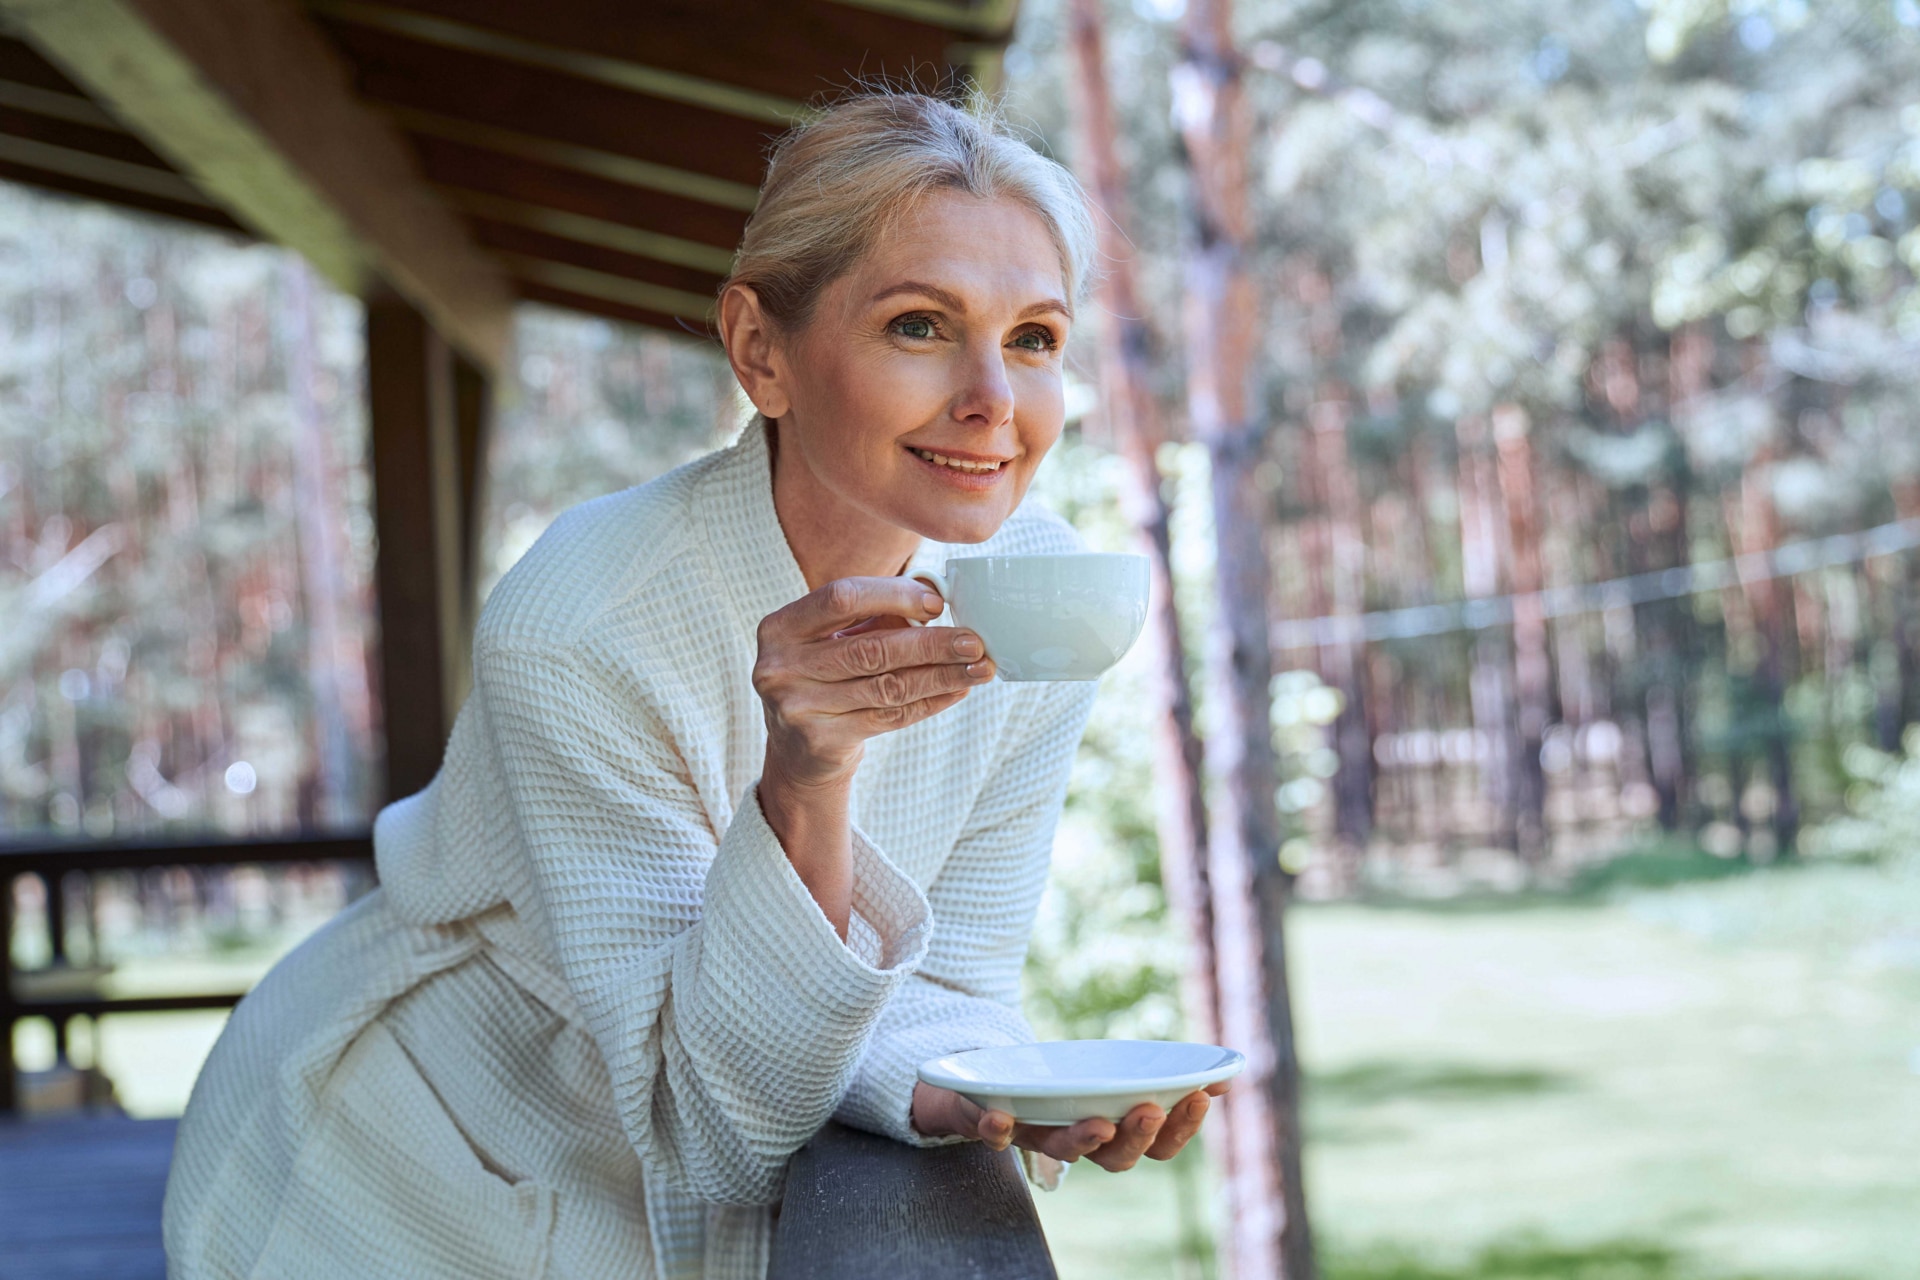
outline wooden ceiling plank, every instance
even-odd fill
[[[730,255],[744,231],[745,213],[580,172],[437,137],[413,135],[424,176],[441,186],[540,206],[624,228],[642,228],[704,249]]]
[[[521,201],[445,187],[442,192],[451,204],[472,216],[519,227],[561,239],[570,240],[697,271],[715,281],[732,270],[732,252],[635,227],[596,219]]]
[[[85,181],[100,187],[211,209],[217,207],[195,184],[171,170],[58,146],[31,139],[0,133],[0,160]]]
[[[83,96],[0,79],[0,106],[109,131],[125,133],[116,119]]]
[[[513,292],[500,272],[415,171],[409,146],[394,127],[356,102],[346,72],[326,40],[288,0],[0,0],[14,27],[96,101],[106,106],[224,208],[266,237],[298,249],[339,286],[361,295],[382,279],[415,303],[448,338],[484,367],[496,367],[508,336]]]
[[[527,227],[480,218],[469,219],[478,242],[498,252],[560,262],[710,298],[717,294],[720,275],[544,233]]]
[[[100,156],[127,164],[153,169],[174,178],[179,178],[165,161],[137,138],[117,129],[106,129],[0,104],[0,135],[6,135],[63,149]],[[0,99],[4,98],[4,86],[0,86]],[[190,188],[183,178],[178,180]]]
[[[653,284],[576,265],[523,255],[502,253],[497,255],[515,279],[705,323],[715,300],[710,296]]]
[[[763,151],[780,128],[540,68],[512,63],[322,19],[324,25],[354,65],[360,95],[377,103],[420,110],[591,148],[757,187],[763,168]]]
[[[783,128],[808,114],[799,101],[661,67],[609,57],[597,51],[559,47],[444,18],[350,0],[307,0],[308,9],[339,23],[382,30],[409,39],[566,74]]]
[[[192,192],[194,202],[133,190],[125,186],[95,180],[81,173],[59,171],[0,158],[0,179],[84,199],[96,203],[127,208],[218,230],[244,234],[244,229],[223,211],[211,205],[195,188]],[[73,168],[86,169],[89,157],[82,157]],[[0,152],[5,152],[5,142],[0,139]]]
[[[843,89],[855,76],[889,74],[900,76],[942,63],[953,33],[949,30],[887,14],[809,0],[770,4],[763,0],[651,0],[638,16],[630,0],[570,0],[563,4],[530,4],[522,0],[380,0],[352,5],[356,10],[428,16],[557,49],[581,51],[624,64],[668,70],[708,83],[727,83],[803,105]],[[347,0],[319,0],[331,11]]]
[[[410,108],[388,106],[384,112],[418,141],[423,138],[441,139],[545,165],[572,170],[612,182],[676,196],[744,214],[754,209],[758,195],[756,187],[593,148],[539,137],[514,130]]]
[[[84,97],[85,93],[29,44],[21,40],[0,34],[0,78],[46,90]]]
[[[591,297],[530,281],[516,281],[517,294],[526,301],[578,313],[588,314],[669,333],[679,337],[697,341],[711,341],[710,336],[685,319],[646,308],[632,306],[597,297]]]
[[[829,2],[927,24],[972,37],[1005,39],[1011,31],[1018,0],[825,0]]]

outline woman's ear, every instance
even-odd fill
[[[790,410],[791,402],[786,385],[787,367],[775,328],[765,313],[755,289],[742,283],[728,286],[719,302],[719,332],[734,374],[755,408],[769,420],[778,420]]]

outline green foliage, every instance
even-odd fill
[[[1900,753],[1881,752],[1861,742],[1846,749],[1841,763],[1852,780],[1847,793],[1848,813],[1808,833],[1803,839],[1804,850],[1814,856],[1841,860],[1882,861],[1920,873],[1920,726],[1908,726]]]
[[[1693,840],[1665,838],[1630,848],[1599,863],[1582,868],[1572,879],[1567,890],[1576,896],[1662,888],[1699,881],[1711,881],[1744,874],[1753,869],[1753,864],[1742,859],[1718,856],[1703,849]]]

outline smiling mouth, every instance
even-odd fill
[[[975,475],[985,475],[995,473],[1005,465],[1005,461],[976,461],[957,458],[924,449],[909,447],[910,451],[922,460],[966,474]]]

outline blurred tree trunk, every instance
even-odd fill
[[[1203,747],[1196,733],[1170,555],[1170,516],[1156,451],[1165,438],[1164,418],[1151,382],[1160,344],[1145,320],[1135,273],[1130,202],[1115,143],[1115,117],[1107,79],[1100,0],[1072,0],[1070,17],[1079,137],[1079,168],[1105,216],[1098,218],[1101,257],[1108,263],[1100,365],[1106,421],[1126,466],[1122,503],[1152,564],[1154,590],[1146,636],[1154,670],[1157,825],[1163,885],[1187,941],[1183,991],[1191,1035],[1213,1042],[1219,1035],[1212,911],[1206,862],[1207,832]],[[1216,1141],[1211,1147],[1225,1160],[1228,1144]]]
[[[1753,617],[1759,652],[1753,683],[1765,710],[1764,748],[1773,796],[1772,823],[1776,857],[1792,852],[1800,821],[1792,777],[1790,726],[1784,705],[1785,679],[1789,665],[1790,599],[1783,583],[1774,577],[1748,577],[1741,583]],[[1781,529],[1769,486],[1773,449],[1770,445],[1755,452],[1744,471],[1734,502],[1734,544],[1742,555],[1765,554],[1780,543]]]
[[[1511,765],[1511,785],[1517,852],[1530,867],[1540,865],[1549,853],[1545,811],[1546,787],[1541,752],[1552,711],[1552,674],[1542,590],[1544,585],[1540,543],[1540,528],[1528,418],[1521,406],[1505,403],[1493,409],[1492,420],[1498,478],[1509,531],[1509,583],[1514,596],[1513,634],[1515,750]]]
[[[1270,505],[1255,477],[1263,437],[1253,382],[1260,314],[1247,259],[1251,242],[1246,166],[1252,153],[1249,111],[1232,36],[1230,0],[1190,0],[1183,19],[1181,57],[1172,74],[1173,113],[1184,143],[1194,221],[1186,262],[1185,325],[1189,422],[1209,455],[1215,524],[1217,605],[1209,653],[1207,761],[1215,784],[1209,829],[1222,1029],[1227,1041],[1248,1053],[1249,1067],[1231,1096],[1230,1261],[1235,1280],[1311,1280],[1314,1262],[1302,1180],[1298,1074],[1283,922],[1291,882],[1278,863],[1279,832],[1271,719],[1270,572],[1264,545]]]
[[[1889,648],[1886,659],[1875,664],[1880,668],[1876,715],[1879,745],[1888,752],[1900,750],[1904,726],[1920,719],[1920,661],[1916,661],[1913,607],[1916,570],[1913,556],[1902,557],[1882,574],[1881,590],[1885,596],[1886,638],[1882,643]],[[1911,475],[1894,477],[1890,485],[1897,517],[1906,522],[1920,517],[1920,478]]]
[[[1342,707],[1331,728],[1340,766],[1333,780],[1335,829],[1348,888],[1358,888],[1359,870],[1373,826],[1374,785],[1373,754],[1364,666],[1364,644],[1356,631],[1322,648],[1320,658],[1323,679],[1342,694]],[[1330,613],[1344,620],[1357,620],[1363,610],[1366,549],[1361,529],[1359,490],[1348,453],[1347,428],[1352,404],[1344,386],[1332,383],[1309,412],[1314,455],[1325,505]]]
[[[1478,736],[1481,791],[1493,823],[1491,838],[1502,847],[1520,852],[1514,777],[1519,751],[1513,682],[1513,652],[1508,633],[1499,626],[1479,628],[1474,638],[1468,691],[1472,717]],[[1487,445],[1488,419],[1478,414],[1462,416],[1455,425],[1458,448],[1458,481],[1463,590],[1469,601],[1486,599],[1499,594],[1505,532],[1499,512],[1499,477]]]

